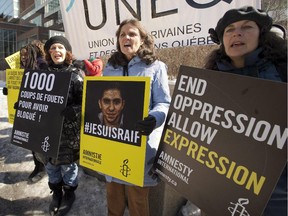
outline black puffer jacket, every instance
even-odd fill
[[[43,158],[43,155],[37,155],[41,161],[45,164],[49,161],[50,162],[55,165],[69,164],[78,160],[79,159],[80,137],[81,115],[82,96],[83,90],[83,76],[84,72],[77,68],[72,65],[53,65],[47,68],[51,71],[68,72],[72,73],[70,86],[69,88],[68,99],[66,108],[68,107],[73,109],[76,115],[72,120],[67,120],[69,119],[64,118],[62,132],[60,142],[59,153],[57,158],[46,158],[48,157]]]

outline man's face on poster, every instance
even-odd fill
[[[123,109],[125,105],[125,100],[122,99],[121,92],[117,89],[110,89],[105,91],[102,97],[98,102],[98,103],[103,115],[103,120],[105,125],[108,126],[118,127],[120,126],[121,114]]]

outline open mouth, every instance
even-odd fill
[[[245,44],[242,42],[235,42],[233,43],[232,43],[231,47],[236,47],[243,46]]]
[[[57,59],[61,59],[63,57],[60,55],[54,55],[54,58]]]

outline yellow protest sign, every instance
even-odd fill
[[[7,99],[8,103],[8,107],[9,123],[13,124],[15,115],[15,111],[14,106],[15,102],[17,102],[20,88],[21,83],[24,70],[25,69],[6,69],[6,83],[8,91]]]
[[[85,77],[84,85],[82,111],[82,115],[80,153],[80,165],[88,168],[114,177],[136,185],[143,186],[144,180],[145,153],[146,151],[146,136],[141,136],[139,132],[133,128],[137,121],[142,119],[148,115],[148,109],[150,97],[150,77]]]
[[[20,51],[17,52],[5,58],[6,62],[7,62],[11,69],[20,68]]]

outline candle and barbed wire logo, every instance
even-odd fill
[[[247,211],[244,205],[245,205],[249,204],[249,200],[245,198],[239,198],[237,203],[229,202],[234,206],[228,207],[228,209],[230,212],[232,216],[250,216],[250,215]]]
[[[120,172],[121,172],[123,176],[128,177],[129,174],[130,176],[130,172],[131,170],[128,165],[129,160],[127,159],[126,158],[123,162],[123,165],[119,167],[121,167]]]
[[[43,140],[41,147],[44,152],[47,152],[49,149],[50,145],[48,141],[49,140],[49,136],[47,136],[44,138],[44,142]]]

